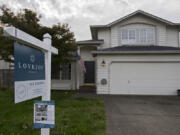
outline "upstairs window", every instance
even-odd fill
[[[152,29],[141,29],[139,35],[139,40],[141,44],[154,44],[155,40],[154,38],[156,37],[154,37],[155,33],[154,35],[154,30]]]
[[[138,45],[149,44],[155,44],[155,32],[153,28],[139,28],[135,29],[122,29],[121,32],[121,44],[134,44]]]
[[[131,29],[129,30],[128,31],[128,36],[129,40],[128,38],[129,42],[129,43],[133,43],[136,42],[136,31]]]
[[[122,30],[121,34],[122,36],[122,42],[126,42],[124,43],[128,42],[128,31],[129,30],[126,29]]]
[[[121,32],[121,40],[123,44],[134,43],[136,40],[136,31],[133,29],[123,29]]]

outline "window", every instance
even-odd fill
[[[128,31],[129,30],[125,29],[124,30],[123,29],[121,33],[122,35],[122,42],[127,43],[128,41]]]
[[[121,35],[121,40],[123,44],[134,43],[136,40],[136,31],[133,29],[128,29],[130,30],[127,29],[123,29],[121,33],[122,37]]]
[[[136,41],[136,31],[131,29],[128,31],[129,37],[129,42],[133,42],[132,43]]]
[[[51,66],[52,70],[51,68],[51,78],[57,80],[61,79],[60,78],[60,64],[58,63],[52,63]]]
[[[154,30],[152,29],[148,29],[147,32],[147,43],[154,43],[155,42],[154,39],[155,33],[154,35]]]
[[[140,31],[139,40],[141,44],[154,44],[154,30],[152,29],[141,29]]]
[[[145,29],[141,29],[139,33],[139,42],[142,43],[146,43],[146,30]]]
[[[70,63],[64,64],[60,64],[52,63],[51,78],[57,80],[71,80],[71,64]]]
[[[61,71],[60,69],[60,76],[61,80],[71,80],[71,64],[69,63],[65,64],[61,64],[60,67]]]
[[[136,45],[140,44],[142,45],[145,44],[154,44],[155,42],[155,32],[153,28],[140,28],[134,29],[130,28],[132,29],[122,29],[121,32],[121,44],[138,44]]]

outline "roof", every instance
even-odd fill
[[[137,14],[141,14],[156,20],[160,22],[164,23],[168,25],[175,26],[180,26],[180,23],[174,23],[172,22],[159,17],[146,12],[141,10],[138,10],[121,18],[106,25],[91,25],[90,28],[92,34],[92,38],[94,39],[97,37],[95,37],[96,35],[92,33],[96,33],[97,29],[108,28],[109,28],[114,25],[120,22],[133,16]]]
[[[99,45],[104,43],[104,40],[84,40],[82,41],[77,41],[77,44],[80,45]]]
[[[119,46],[110,48],[100,49],[96,51],[91,52],[94,54],[144,54],[148,53],[146,54],[155,53],[180,53],[180,48],[178,47],[162,46],[149,45],[144,46],[140,45],[122,45],[124,46]]]

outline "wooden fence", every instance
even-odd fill
[[[4,86],[8,88],[13,88],[14,86],[14,70],[10,69],[0,69],[0,87]]]

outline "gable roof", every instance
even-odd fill
[[[114,25],[120,22],[133,16],[139,14],[141,14],[145,16],[149,17],[158,21],[164,23],[168,25],[175,26],[180,26],[180,23],[174,23],[165,19],[159,17],[146,12],[141,10],[138,10],[121,18],[106,25],[91,25],[90,28],[93,40],[94,39],[96,38],[95,35],[92,34],[98,30],[96,29],[109,28]]]
[[[91,52],[94,54],[143,54],[158,53],[180,53],[180,48],[178,47],[162,46],[158,46],[152,45],[148,46],[136,45],[125,45],[121,46],[113,47],[110,48],[100,49],[96,51]]]

